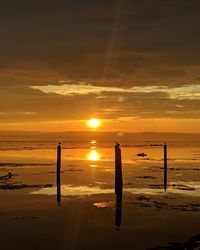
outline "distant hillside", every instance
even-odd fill
[[[156,133],[152,132],[138,133],[134,133],[100,132],[90,132],[86,131],[76,132],[46,132],[48,133],[42,132],[32,132],[10,131],[0,131],[0,141],[87,141],[95,139],[105,141],[200,141],[200,134],[166,133]]]

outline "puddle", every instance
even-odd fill
[[[101,202],[93,203],[94,206],[98,208],[104,208],[109,207],[113,207],[113,202],[109,201],[110,202]]]
[[[171,193],[188,196],[200,197],[200,182],[179,182],[175,183],[169,183],[169,188],[168,186],[166,193],[162,185],[152,185],[151,187],[143,188],[135,188],[130,187],[123,188],[124,192],[128,192],[134,194],[158,195],[162,195]],[[114,189],[112,188],[103,188],[100,186],[77,186],[67,185],[63,185],[62,184],[61,189],[62,196],[88,196],[98,194],[114,194]],[[47,188],[42,188],[38,190],[32,191],[31,194],[50,195],[56,195],[57,191],[57,187],[45,187]]]
[[[96,194],[106,194],[113,193],[113,189],[102,189],[101,187],[97,186],[77,186],[67,185],[63,185],[62,184],[61,189],[62,196],[88,196]],[[51,187],[53,188],[43,188],[39,190],[34,190],[36,191],[31,192],[31,194],[52,195],[56,195],[57,191],[57,188],[55,187]]]

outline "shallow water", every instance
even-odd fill
[[[168,146],[168,187],[166,192],[163,187],[163,147],[158,145],[162,142],[121,142],[123,165],[123,201],[120,207],[115,203],[114,184],[114,142],[93,142],[63,142],[61,174],[61,201],[57,205],[56,166],[56,142],[0,142],[0,176],[4,176],[10,171],[12,175],[10,179],[0,180],[0,189],[1,200],[0,209],[1,214],[0,223],[4,225],[4,229],[0,229],[4,249],[95,249],[108,249],[112,248],[121,249],[143,249],[178,240],[183,242],[199,232],[200,218],[200,145],[191,143],[182,143],[170,142]],[[38,240],[32,245],[27,245],[22,240],[22,235],[31,241]],[[99,242],[99,234],[107,240],[107,246]],[[59,234],[54,238],[55,233],[51,228],[59,225]],[[46,233],[44,239],[40,237],[41,230]],[[146,153],[146,157],[139,157],[137,153]],[[120,235],[116,236],[115,224],[119,230]],[[52,186],[40,187],[40,185],[52,184]],[[8,242],[10,237],[14,238],[12,242]],[[62,229],[66,234],[65,238]],[[146,238],[145,242],[141,239]]]

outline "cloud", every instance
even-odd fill
[[[182,90],[176,93],[178,88],[171,89],[167,88],[158,88],[157,86],[151,89],[150,87],[140,88],[133,88],[127,89],[119,88],[91,87],[85,86],[81,89],[82,85],[69,85],[64,86],[66,87],[54,86],[55,93],[51,88],[46,91],[42,91],[43,85],[33,89],[25,86],[17,87],[18,91],[13,86],[2,89],[0,96],[1,101],[0,106],[0,118],[1,122],[44,121],[67,120],[77,120],[86,119],[90,117],[98,117],[104,119],[119,119],[125,117],[136,118],[140,119],[147,118],[193,118],[199,118],[199,113],[200,99],[188,97],[180,98],[176,95],[183,93],[185,95],[187,88],[181,87]],[[172,97],[170,93],[173,93]]]
[[[195,0],[170,0],[166,1],[158,0],[153,1],[145,0],[93,0],[58,1],[31,1],[19,0],[15,2],[5,1],[1,4],[0,15],[0,26],[1,30],[0,39],[1,52],[0,65],[0,122],[61,120],[68,119],[83,119],[94,114],[104,118],[117,119],[128,117],[148,118],[163,117],[198,118],[200,103],[199,97],[200,69],[200,34],[199,30],[200,16],[200,2]]]
[[[153,86],[135,87],[127,88],[113,87],[95,86],[90,84],[82,83],[77,84],[73,83],[69,84],[64,84],[64,80],[62,85],[53,85],[35,86],[31,86],[32,89],[40,90],[44,93],[54,93],[60,95],[78,95],[76,94],[82,95],[93,94],[98,95],[97,98],[102,98],[102,96],[98,94],[105,93],[117,93],[121,94],[126,93],[153,93],[157,92],[161,93],[165,93],[169,95],[169,99],[200,99],[200,85],[189,85],[177,87],[173,87],[169,88],[165,86]],[[120,99],[119,102],[123,102],[123,99]]]
[[[121,83],[125,86],[156,85],[176,85],[196,83],[199,78],[200,50],[199,46],[200,38],[198,25],[200,17],[199,12],[200,3],[195,0],[188,1],[184,0],[168,1],[128,0],[122,1],[110,0],[92,1],[86,0],[83,5],[82,0],[70,1],[62,1],[58,4],[53,1],[44,2],[30,1],[27,5],[26,1],[18,0],[17,4],[3,3],[1,7],[1,52],[0,69],[21,70],[25,75],[27,71],[32,71],[32,76],[38,75],[37,71],[58,76],[62,80],[91,80],[96,81],[101,85],[115,86]]]

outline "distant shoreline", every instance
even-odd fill
[[[173,141],[186,141],[184,142],[200,141],[200,134],[186,133],[167,133],[145,132],[136,133],[124,132],[125,133],[119,132],[98,132],[94,131],[62,132],[35,132],[13,131],[0,131],[0,141],[30,141],[28,142],[35,141],[74,141],[89,141],[95,139],[101,141],[147,141],[152,142],[159,141],[157,142],[169,141],[167,142]]]

